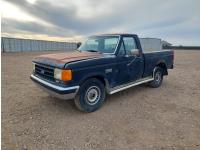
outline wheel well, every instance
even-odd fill
[[[100,76],[94,76],[91,78],[95,78],[101,81],[104,85],[105,87],[106,83],[104,79],[104,77]]]
[[[163,69],[163,75],[168,75],[167,67],[165,63],[159,63],[157,66]]]
[[[85,79],[82,83],[89,79],[94,78],[95,78],[101,81],[104,85],[105,86],[106,86],[106,82],[103,76],[97,75],[93,75],[95,76],[91,76]]]

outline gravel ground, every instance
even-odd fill
[[[175,149],[180,150],[184,149],[195,150],[200,149],[200,51],[175,51],[175,68],[169,71],[169,76],[165,77],[162,86],[156,89],[143,85],[135,87],[107,97],[107,100],[101,109],[93,113],[82,113],[75,108],[73,101],[65,101],[52,98],[36,87],[29,78],[32,68],[31,62],[32,58],[42,53],[37,52],[9,53],[2,53],[2,149],[29,149],[33,150],[40,149],[45,150],[66,149],[70,150],[72,149],[76,150],[83,149],[87,150],[94,149],[101,150],[105,149],[118,150],[135,149],[162,150]]]

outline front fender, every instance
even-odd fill
[[[104,74],[101,72],[92,72],[94,73],[90,73],[81,78],[79,82],[80,85],[88,79],[91,78],[95,77],[99,77],[103,79],[105,82],[106,78],[105,74]]]

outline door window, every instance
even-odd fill
[[[131,55],[131,51],[132,49],[136,49],[137,48],[136,45],[135,39],[132,37],[124,37],[123,40],[126,52],[127,55]]]
[[[122,56],[125,55],[125,50],[124,45],[122,40],[121,44],[118,54],[118,55]]]

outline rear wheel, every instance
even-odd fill
[[[79,110],[87,112],[92,112],[96,110],[101,107],[105,99],[105,91],[104,84],[102,82],[95,78],[93,78],[84,82],[81,86],[79,92],[75,98],[75,104]]]
[[[155,88],[159,87],[162,83],[163,79],[163,72],[162,68],[158,67],[156,67],[154,73],[154,80],[149,83],[150,86],[154,88]]]

